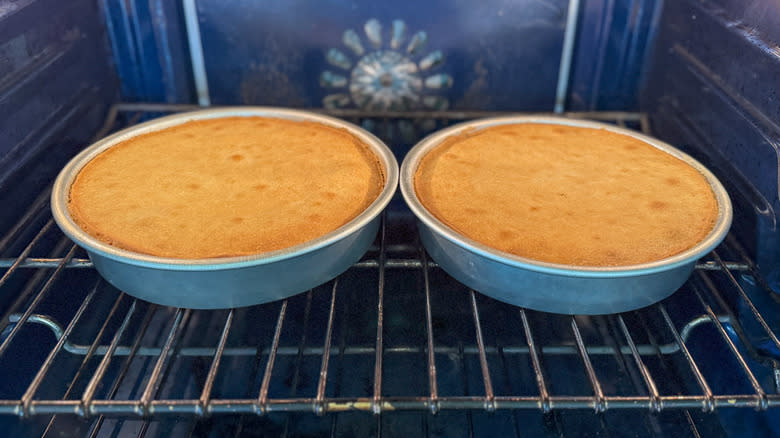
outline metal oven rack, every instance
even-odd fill
[[[238,429],[250,418],[297,412],[331,418],[334,431],[338,416],[405,411],[421,414],[427,432],[437,420],[459,423],[446,413],[466,409],[467,426],[475,429],[479,412],[506,419],[517,435],[525,425],[525,412],[541,416],[545,430],[562,431],[562,412],[589,411],[603,429],[609,412],[637,411],[651,419],[668,413],[698,437],[697,423],[715,409],[748,408],[761,411],[780,406],[780,366],[767,349],[756,347],[756,331],[765,344],[780,350],[780,341],[744,286],[745,277],[765,295],[773,294],[752,260],[732,236],[698,265],[692,278],[680,291],[662,303],[635,312],[595,317],[550,315],[502,304],[460,286],[428,259],[403,215],[386,214],[376,245],[347,273],[319,288],[278,303],[226,311],[197,311],[159,307],[128,297],[100,280],[79,248],[60,234],[48,211],[48,192],[44,190],[14,227],[0,241],[0,251],[15,245],[21,249],[15,257],[0,259],[0,291],[14,287],[15,301],[0,314],[0,371],[8,376],[33,362],[33,378],[1,393],[0,414],[50,418],[49,426],[62,417],[80,417],[94,436],[104,423],[122,417],[142,421],[144,432],[156,418],[188,419],[192,431],[209,417],[241,414]],[[145,116],[193,108],[173,105],[119,104],[112,108],[100,137],[125,121],[132,124]],[[488,113],[364,114],[341,110],[334,115],[358,122],[369,118],[390,123],[400,116],[418,126],[418,119],[433,118],[439,125]],[[631,113],[582,113],[574,114],[649,131],[645,116]],[[723,380],[718,367],[731,363],[739,374]],[[32,348],[31,338],[38,335],[33,359],[17,360]],[[381,419],[373,433],[382,432]]]

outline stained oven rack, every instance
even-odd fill
[[[365,257],[339,278],[302,295],[255,308],[209,311],[165,308],[133,299],[101,281],[83,252],[59,232],[48,210],[48,193],[45,189],[0,241],[0,252],[14,245],[20,249],[14,257],[0,259],[0,292],[14,286],[17,297],[0,315],[0,373],[7,374],[20,366],[11,356],[28,347],[32,330],[49,333],[29,382],[20,383],[17,396],[0,399],[0,415],[35,416],[71,415],[102,423],[106,418],[180,416],[195,418],[228,414],[260,416],[283,412],[306,412],[320,415],[353,412],[385,413],[404,410],[435,414],[448,410],[557,412],[563,410],[677,412],[689,419],[723,408],[751,408],[760,411],[780,407],[780,369],[774,355],[755,345],[755,336],[745,326],[755,327],[766,344],[780,351],[780,340],[744,283],[746,277],[764,294],[774,294],[752,260],[733,236],[697,264],[691,280],[670,299],[636,312],[594,317],[550,315],[499,303],[457,284],[429,259],[414,236],[399,230],[400,215],[385,214],[378,240]],[[100,137],[116,127],[119,117],[133,124],[146,116],[192,108],[178,105],[119,104],[112,108]],[[439,124],[487,115],[483,113],[368,114],[341,110],[334,115],[350,120],[434,117]],[[581,113],[572,115],[609,121],[648,132],[647,118],[637,113]],[[724,363],[734,363],[739,371],[732,385],[713,384],[715,369],[707,353]],[[406,386],[396,383],[401,375],[409,375],[417,385]],[[64,372],[67,384],[57,388],[49,383]],[[225,389],[237,380],[245,392]],[[183,371],[194,375],[177,387]],[[252,369],[243,377],[233,370],[241,367]],[[349,389],[351,380],[364,382],[362,387]],[[561,370],[572,379],[561,384]]]

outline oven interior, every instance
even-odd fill
[[[774,208],[778,206],[780,7],[770,0],[542,0],[360,4],[340,0],[281,2],[73,0],[0,0],[0,371],[0,425],[8,436],[156,437],[163,436],[768,436],[780,434],[780,303],[777,295],[780,264]],[[734,203],[735,222],[725,242],[699,262],[689,282],[660,304],[618,315],[572,316],[548,314],[503,304],[466,288],[443,272],[420,247],[414,219],[398,196],[383,215],[378,239],[363,259],[335,280],[281,302],[222,311],[188,310],[152,305],[121,293],[99,277],[85,253],[58,230],[48,209],[52,179],[69,158],[96,139],[133,124],[205,105],[263,105],[306,108],[349,120],[381,136],[401,161],[407,150],[428,133],[462,121],[510,113],[553,113],[608,122],[659,137],[698,158],[722,180]]]

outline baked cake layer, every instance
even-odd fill
[[[80,171],[70,189],[69,211],[75,222],[89,234],[116,247],[155,256],[191,259],[251,255],[282,249],[309,241],[335,230],[359,215],[379,196],[385,181],[382,165],[367,145],[345,130],[316,123],[261,117],[230,117],[192,121],[170,128],[138,136],[108,149],[91,161]]]
[[[504,252],[539,261],[580,266],[602,267],[631,265],[659,260],[685,251],[704,239],[712,230],[718,215],[717,201],[707,181],[702,174],[681,160],[638,139],[606,130],[551,124],[522,123],[505,125],[470,131],[446,140],[423,157],[415,173],[415,191],[422,204],[439,220],[466,237]]]

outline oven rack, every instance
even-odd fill
[[[0,372],[6,375],[15,364],[10,352],[28,345],[27,331],[38,326],[53,334],[30,382],[25,382],[19,396],[0,400],[0,414],[26,417],[60,415],[112,417],[203,416],[226,414],[264,415],[280,412],[334,413],[360,411],[378,414],[407,409],[434,413],[447,410],[532,410],[543,412],[583,409],[601,413],[613,410],[679,411],[690,418],[690,410],[708,412],[723,408],[771,409],[780,406],[780,368],[772,355],[755,347],[743,324],[747,319],[774,348],[780,349],[780,341],[739,278],[747,277],[766,294],[773,294],[757,267],[731,234],[721,246],[697,264],[693,278],[671,298],[640,311],[604,316],[548,315],[495,302],[454,283],[429,259],[417,240],[397,231],[398,216],[384,214],[378,242],[349,272],[313,291],[255,309],[270,317],[261,343],[249,344],[230,334],[246,323],[249,310],[199,311],[154,306],[116,291],[99,278],[79,248],[59,232],[48,210],[48,190],[44,191],[0,241],[0,251],[14,244],[24,248],[16,257],[0,259],[0,289],[8,286],[17,277],[25,277],[17,298],[0,316]],[[718,361],[735,363],[740,373],[734,387],[712,386],[712,363],[704,363],[695,336],[705,329],[709,334],[707,350],[719,351]],[[187,106],[122,104],[112,107],[101,137],[113,128],[118,114],[125,113],[132,124],[144,115],[191,109]],[[224,363],[242,359],[254,368],[244,396],[227,396],[217,387],[229,380]],[[420,336],[388,338],[394,319],[405,318],[403,309],[392,305],[396,300],[409,303],[421,317],[410,325]],[[371,341],[348,342],[352,307],[367,309]],[[580,113],[576,115],[648,130],[646,117],[633,113]],[[368,386],[358,395],[339,394],[357,362],[368,363]],[[419,369],[422,386],[404,389],[409,395],[398,395],[388,382],[410,367]],[[562,390],[551,364],[563,359],[582,384],[578,391]],[[205,371],[177,393],[170,383],[196,358]],[[66,290],[75,299],[67,315],[53,316],[40,310]],[[445,122],[483,116],[487,113],[402,114],[404,118],[435,117]],[[524,362],[530,385],[514,388],[503,375],[513,373],[518,362]],[[56,395],[47,397],[51,377],[69,366],[70,380]],[[374,118],[391,121],[398,115],[340,111],[334,115],[350,119]],[[455,373],[463,382],[460,395],[444,386],[450,384],[451,362],[459,365]],[[499,329],[488,315],[497,309],[514,318]],[[629,383],[615,391],[609,370],[616,368]],[[456,320],[461,328],[455,336],[440,327],[442,320]],[[198,339],[199,321],[210,320],[209,336]],[[46,240],[56,242],[43,258],[36,253]],[[307,395],[303,376],[305,367],[314,369]],[[661,389],[670,375],[677,389],[671,392]],[[85,273],[78,282],[62,279],[70,273]],[[406,289],[408,277],[418,279],[411,291]],[[363,288],[365,279],[374,287],[368,292]],[[689,306],[680,312],[680,301]],[[290,329],[297,335],[287,340]]]

